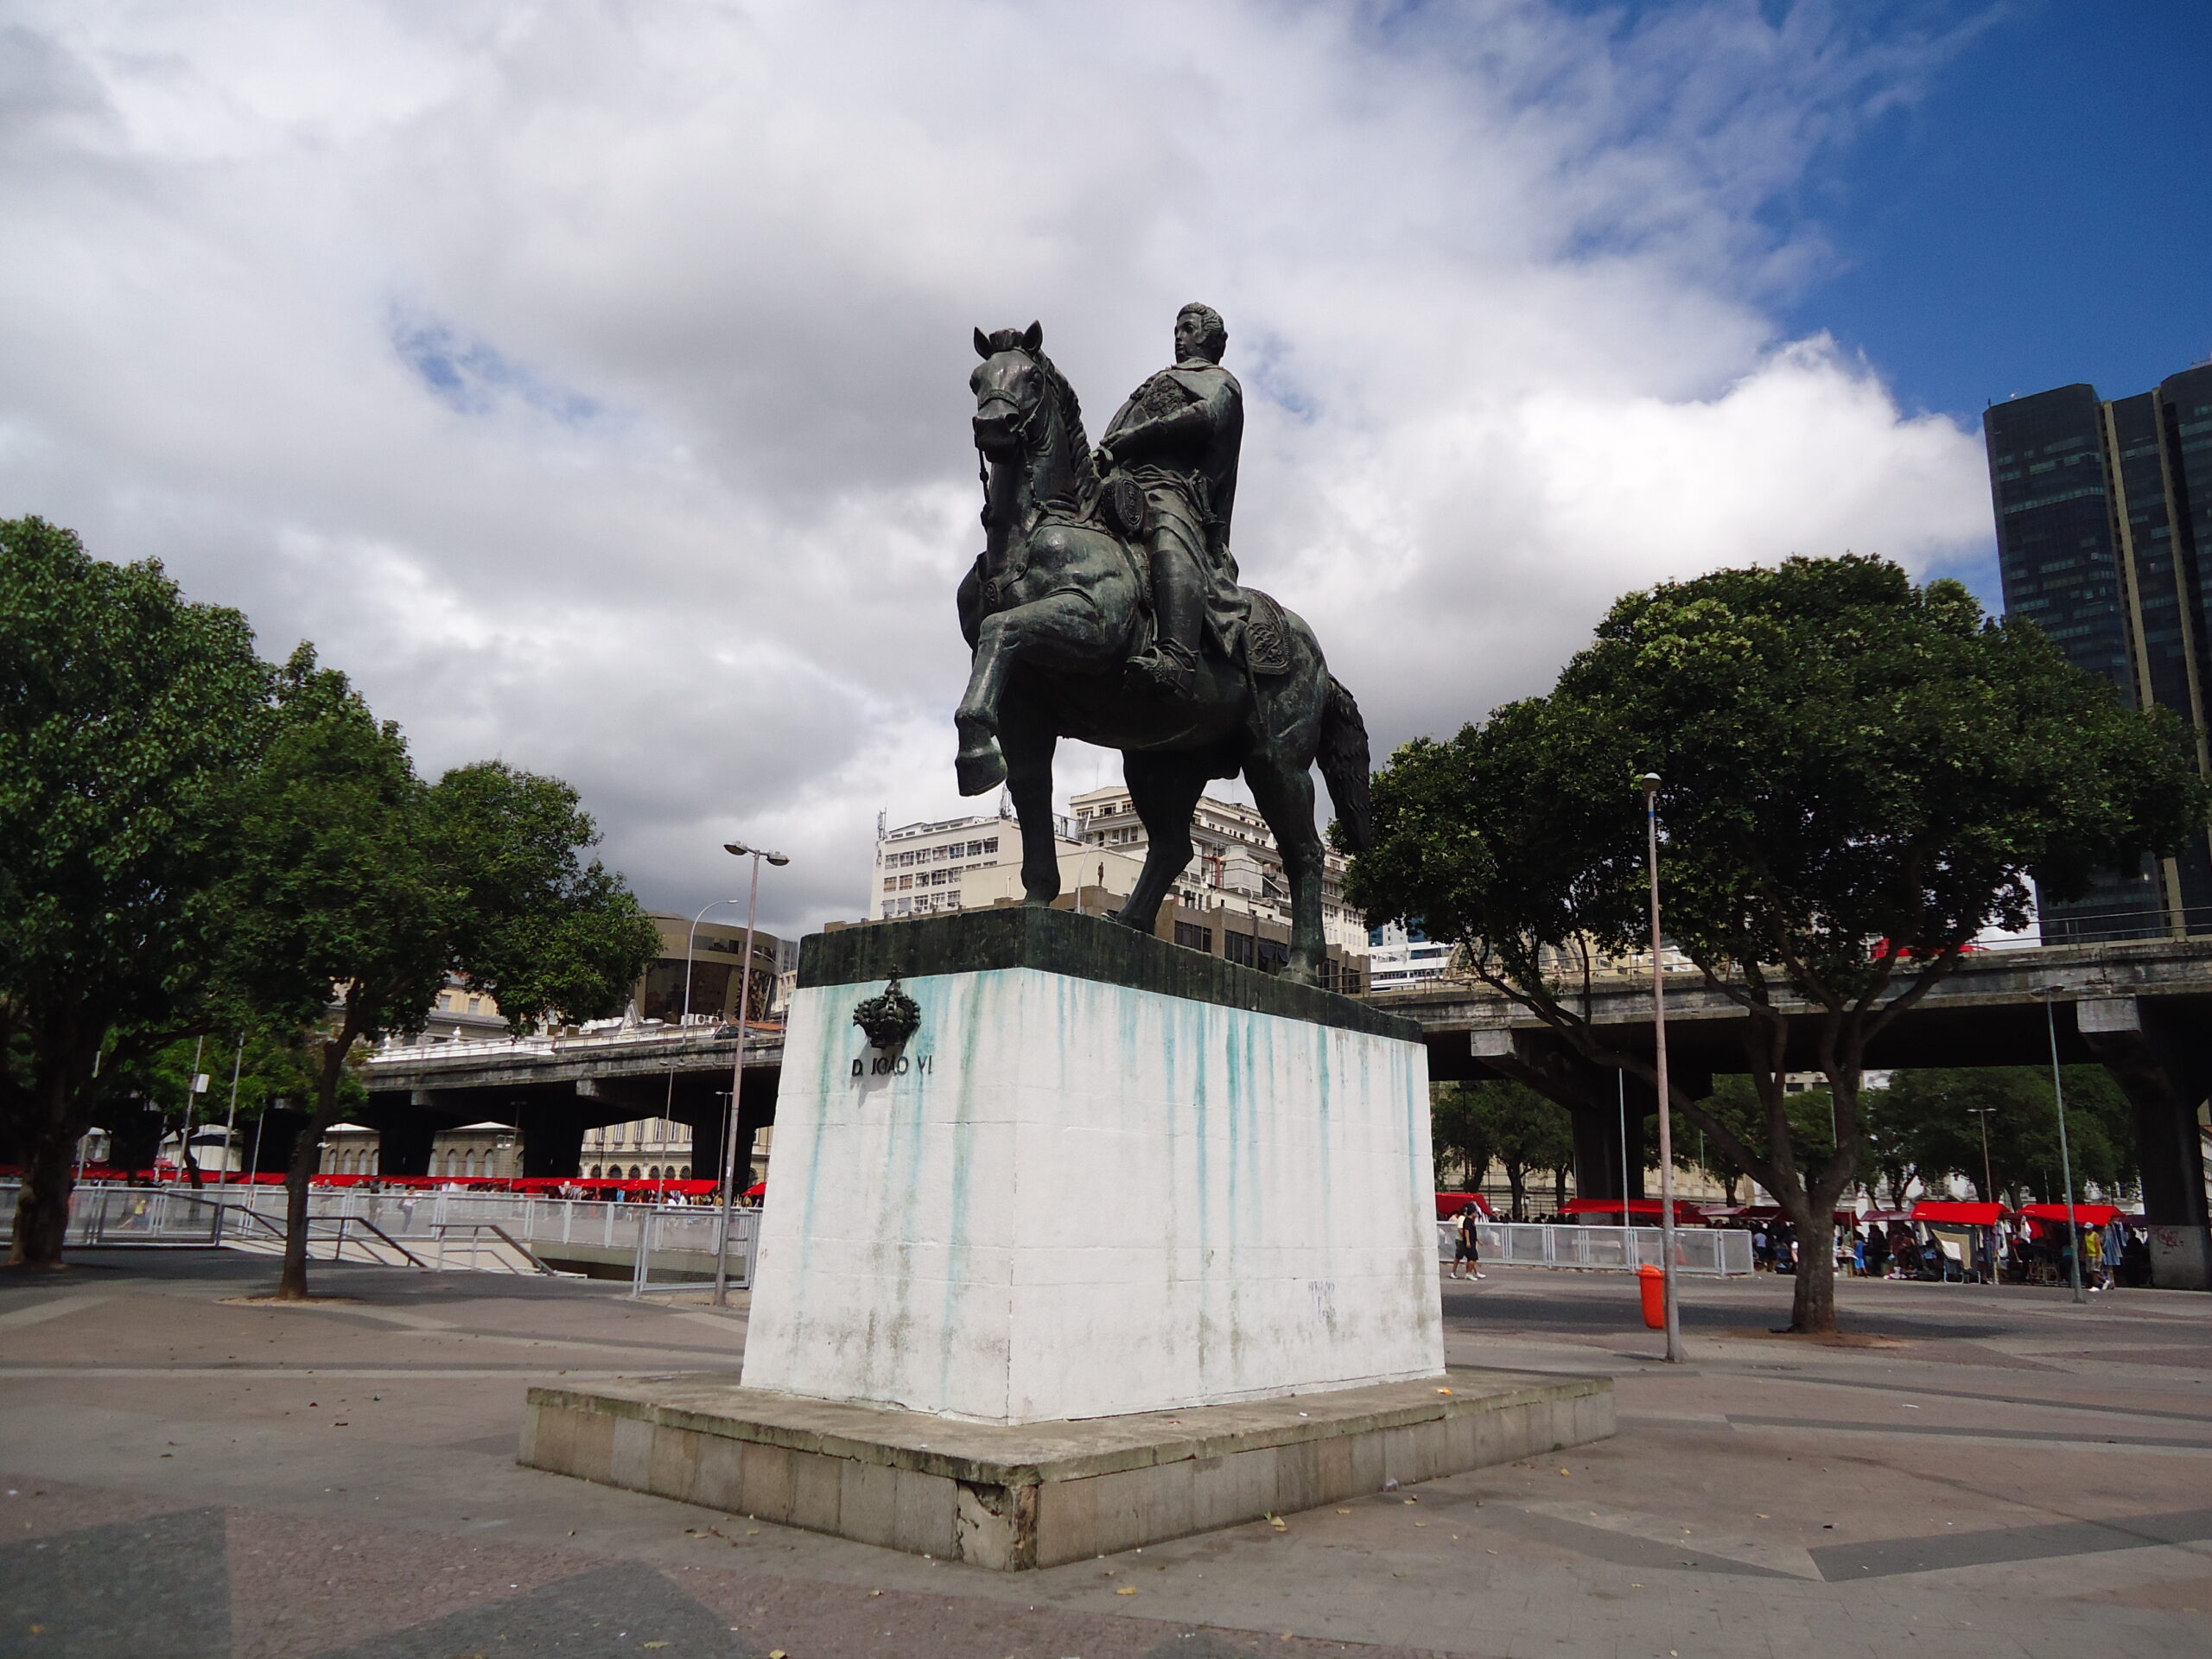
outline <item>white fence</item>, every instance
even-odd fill
[[[1621,1271],[1662,1263],[1662,1229],[1654,1227],[1587,1226],[1486,1222],[1478,1224],[1478,1246],[1484,1264]],[[1677,1271],[1721,1277],[1752,1273],[1751,1235],[1735,1230],[1678,1227],[1675,1230]],[[1440,1260],[1449,1263],[1456,1251],[1456,1224],[1438,1223]]]
[[[632,1267],[633,1283],[651,1289],[696,1284],[713,1277],[721,1212],[710,1207],[568,1200],[519,1195],[411,1191],[370,1192],[351,1189],[315,1189],[308,1198],[313,1243],[333,1243],[348,1221],[365,1224],[349,1242],[388,1237],[423,1266],[456,1269],[531,1270],[537,1256],[563,1260],[563,1246],[581,1249],[596,1262]],[[84,1184],[73,1192],[67,1245],[260,1246],[284,1228],[286,1192],[274,1186],[143,1187]],[[729,1283],[747,1285],[760,1212],[739,1208],[730,1214]],[[11,1225],[20,1185],[0,1182],[0,1230]]]

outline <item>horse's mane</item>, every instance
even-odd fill
[[[986,338],[994,352],[1019,351],[1030,357],[1043,374],[1070,443],[1070,462],[1078,502],[1087,502],[1096,489],[1095,463],[1083,423],[1079,399],[1071,385],[1040,346],[1033,349],[1025,345],[1023,330],[1009,328],[994,332]]]

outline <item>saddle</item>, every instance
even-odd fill
[[[1144,604],[1147,622],[1135,647],[1141,652],[1151,645],[1149,621],[1151,581],[1148,554],[1144,542],[1145,500],[1143,490],[1134,480],[1117,473],[1104,481],[1094,510],[1097,522],[1114,536],[1130,561]],[[1291,643],[1280,604],[1260,589],[1241,587],[1249,602],[1249,613],[1241,630],[1241,647],[1235,654],[1251,674],[1261,676],[1281,675],[1292,668]]]

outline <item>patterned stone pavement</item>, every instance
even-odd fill
[[[1444,1293],[1452,1361],[1617,1376],[1624,1431],[1605,1445],[1091,1562],[1012,1576],[929,1561],[517,1468],[512,1454],[523,1388],[532,1378],[734,1368],[744,1320],[698,1306],[630,1303],[615,1286],[363,1268],[321,1268],[313,1308],[254,1306],[268,1263],[229,1255],[90,1253],[65,1275],[0,1274],[0,1655],[156,1656],[161,1659],[467,1659],[467,1656],[1007,1656],[1017,1659],[1154,1659],[1171,1655],[1767,1656],[1835,1647],[1961,1656],[2212,1652],[2212,1298],[2133,1292],[2075,1309],[2062,1294],[1876,1283],[1845,1287],[1847,1319],[1880,1345],[1838,1349],[1771,1338],[1789,1287],[1771,1280],[1694,1288],[1686,1300],[1691,1363],[1663,1368],[1619,1278],[1505,1269]]]

